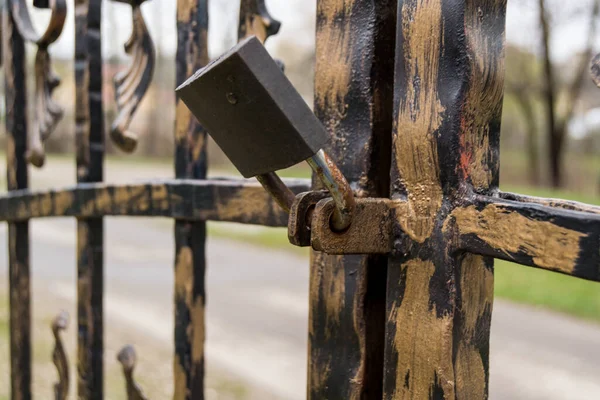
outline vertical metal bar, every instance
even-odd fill
[[[338,165],[359,197],[387,197],[389,190],[389,167],[392,123],[393,65],[394,53],[396,0],[371,1],[367,0],[317,0],[316,70],[315,85],[315,112],[333,137],[327,152]],[[381,398],[382,388],[385,315],[386,258],[377,256],[332,256],[313,252],[311,258],[309,335],[308,396],[312,399],[344,399]]]
[[[174,399],[202,399],[204,383],[204,352],[205,330],[204,314],[205,304],[205,274],[206,264],[205,255],[206,223],[177,220],[174,229],[176,254],[175,259],[175,327],[174,331],[175,349],[174,363],[175,387]],[[176,61],[176,86],[180,85],[197,70],[208,63],[207,39],[208,29],[208,0],[177,0],[177,20],[178,42]],[[207,137],[205,132],[181,100],[177,99],[176,108],[175,147],[175,170],[177,179],[206,179],[207,161],[206,151]]]
[[[102,100],[101,12],[101,0],[75,0],[75,57],[77,181],[81,183],[88,182],[99,182],[103,180],[104,144],[104,124]],[[83,399],[103,399],[103,244],[104,226],[102,217],[77,220],[77,267],[78,281],[77,287],[78,331],[78,398]]]
[[[443,222],[454,206],[467,203],[475,192],[490,194],[497,187],[499,139],[503,92],[503,75],[505,0],[400,0],[398,6],[395,81],[395,116],[391,181],[392,196],[408,200],[409,215],[395,220],[397,236],[395,243],[397,252],[404,255],[389,259],[384,399],[412,398],[427,399],[483,399],[488,397],[489,337],[493,296],[493,260],[468,254],[458,254],[453,247],[453,233],[444,229]]]
[[[11,400],[24,400],[31,399],[31,322],[29,246],[29,221],[8,224],[10,307]],[[26,59],[24,41],[17,29],[9,8],[4,4],[2,8],[3,64],[5,71],[5,92],[7,147],[7,179],[8,191],[28,188],[28,171],[25,155],[27,147],[27,108],[25,66]]]

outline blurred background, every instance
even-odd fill
[[[506,83],[501,149],[501,189],[546,197],[561,197],[600,205],[600,91],[589,78],[589,61],[600,49],[600,9],[597,0],[510,0],[507,10]],[[302,399],[305,393],[306,333],[308,314],[308,252],[288,245],[285,230],[210,223],[208,252],[207,365],[208,399]],[[496,267],[496,295],[491,358],[491,399],[600,399],[600,285],[501,262]],[[121,345],[132,342],[139,352],[138,380],[152,399],[171,397],[173,249],[172,221],[106,219],[106,398],[125,399],[124,386],[115,357]],[[172,177],[176,32],[175,19],[176,2],[153,0],[141,6],[155,44],[158,56],[153,83],[130,127],[141,136],[136,154],[122,155],[107,138],[106,176],[109,182]],[[70,219],[32,222],[32,262],[34,297],[34,383],[37,397],[49,398],[55,377],[50,355],[52,344],[49,320],[62,308],[75,317],[75,223]],[[54,66],[62,81],[54,96],[67,113],[45,146],[50,156],[42,170],[31,170],[32,187],[39,189],[75,184],[74,143],[73,1],[69,2],[68,22],[60,39],[51,48]],[[308,103],[312,104],[316,2],[304,0],[266,0],[270,13],[283,24],[280,33],[266,42],[271,54],[285,62],[286,73]],[[112,78],[129,61],[122,47],[132,30],[130,6],[105,0],[103,9],[104,99],[107,128],[116,116]],[[210,0],[209,52],[213,58],[236,43],[239,1]],[[0,312],[0,399],[8,398],[7,273],[2,274]],[[210,175],[238,175],[212,142],[209,149]],[[65,337],[74,367],[75,331],[73,322]],[[29,7],[40,32],[48,21],[48,14]],[[309,169],[301,166],[282,172],[287,177],[309,177]],[[6,273],[6,245],[0,244],[0,268]],[[29,47],[29,68],[33,67],[34,47]],[[0,135],[0,148],[4,148],[5,135]],[[6,227],[1,226],[0,234],[6,237]],[[0,176],[5,188],[5,171]]]

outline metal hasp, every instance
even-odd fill
[[[257,38],[253,36],[242,41],[222,56],[197,72],[177,89],[178,94],[191,111],[205,127],[244,177],[256,177],[266,190],[272,195],[285,211],[289,212],[295,196],[273,172],[307,161],[328,190],[336,205],[331,217],[331,225],[335,231],[343,231],[350,226],[355,206],[354,194],[346,180],[333,161],[320,149],[328,142],[328,135],[319,121]]]

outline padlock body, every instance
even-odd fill
[[[304,161],[318,152],[327,143],[328,135],[324,128],[305,102],[257,38],[251,37],[241,42],[225,54],[200,70],[176,90],[180,98],[206,129],[244,177],[250,177],[286,168]]]

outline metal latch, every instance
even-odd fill
[[[180,98],[206,129],[244,177],[255,177],[285,211],[290,213],[288,235],[291,243],[298,246],[312,246],[317,250],[334,254],[387,253],[390,246],[364,229],[375,221],[390,221],[390,199],[356,199],[346,179],[336,165],[322,149],[328,141],[328,133],[257,38],[250,37],[198,71],[177,89]],[[274,172],[294,165],[306,160],[327,190],[304,193],[296,197]],[[378,230],[389,238],[390,230],[388,226],[379,226]]]

